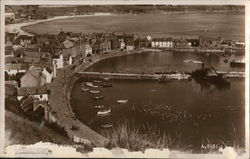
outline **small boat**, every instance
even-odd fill
[[[112,87],[112,84],[110,83],[103,83],[102,86],[105,87]]]
[[[95,80],[92,82],[97,83],[101,83],[103,82],[99,80]]]
[[[90,90],[91,89],[85,88],[81,88],[81,92],[86,92]]]
[[[128,100],[117,100],[118,103],[122,103],[123,104],[128,102]]]
[[[99,127],[105,128],[109,128],[113,127],[113,124],[107,123],[108,124],[104,124]]]
[[[103,79],[103,80],[108,81],[111,79],[107,77],[106,77],[104,78]]]
[[[98,90],[93,90],[89,91],[89,92],[94,94],[99,93],[101,92]]]
[[[98,111],[97,114],[98,115],[103,116],[101,115],[106,115],[110,113],[111,113],[111,109],[109,108],[110,109]]]
[[[97,105],[93,107],[96,109],[101,109],[105,107],[104,105]]]
[[[94,87],[93,83],[91,82],[87,82],[86,81],[85,86],[91,87]]]
[[[97,96],[92,99],[99,100],[105,98],[102,96]]]

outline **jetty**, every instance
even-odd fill
[[[187,80],[191,78],[192,77],[188,74],[183,73],[165,74],[152,74],[140,73],[142,74],[134,73],[121,73],[103,72],[87,72],[81,71],[83,72],[79,72],[75,73],[76,76],[81,78],[98,79],[110,78],[111,79],[122,79],[139,80],[159,80],[159,79],[163,81],[174,80]]]

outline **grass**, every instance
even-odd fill
[[[5,141],[6,146],[14,144],[22,144],[26,145],[29,144],[33,144],[41,141],[46,142],[50,142],[58,144],[72,144],[72,142],[66,137],[57,133],[41,123],[35,122],[18,115],[9,111],[5,111]]]
[[[148,125],[142,125],[140,128],[131,126],[132,125],[134,125],[127,121],[129,120],[125,120],[117,123],[117,124],[113,129],[109,129],[101,131],[101,134],[110,140],[110,142],[107,146],[107,148],[111,148],[118,147],[127,149],[130,151],[144,151],[145,149],[152,148],[157,149],[170,148],[183,149],[184,146],[181,139],[179,135],[175,138],[169,136],[164,133],[162,133],[155,127],[151,127]],[[147,132],[148,133],[142,133],[144,132],[142,131]],[[144,129],[143,131],[140,130]]]

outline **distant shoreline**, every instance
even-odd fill
[[[86,15],[81,15],[65,16],[58,16],[42,20],[37,20],[21,23],[14,24],[10,24],[5,26],[5,32],[14,33],[19,32],[19,34],[30,35],[34,35],[31,33],[23,30],[23,27],[27,27],[28,26],[37,24],[41,23],[46,22],[57,20],[64,19],[83,17],[100,16],[113,15],[109,13],[94,13],[96,14]]]

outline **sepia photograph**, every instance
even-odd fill
[[[246,28],[247,10],[247,5],[243,3],[235,4],[177,4],[173,3],[165,4],[132,4],[122,4],[62,3],[37,4],[5,3],[1,6],[3,13],[1,23],[2,27],[1,62],[3,68],[2,87],[4,94],[1,98],[4,102],[2,115],[4,116],[4,152],[7,157],[112,157],[124,158],[128,157],[173,158],[218,158],[245,159],[249,158],[249,141],[246,137],[249,130],[249,108],[246,97],[248,74],[249,51]]]

